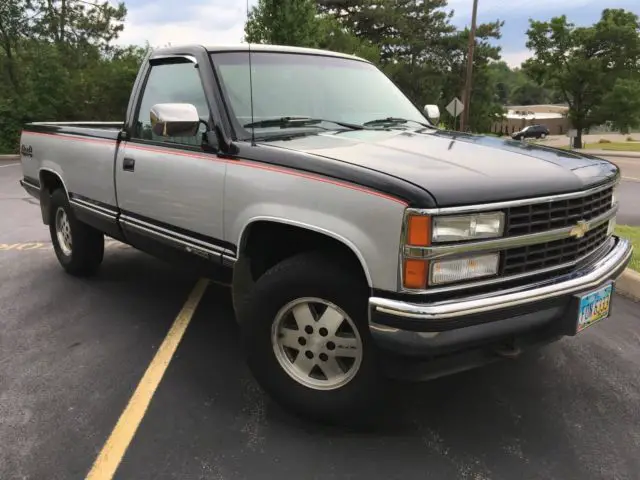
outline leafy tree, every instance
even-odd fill
[[[616,97],[606,94],[613,89],[618,79],[636,76],[640,58],[640,25],[637,14],[620,9],[604,9],[601,18],[595,25],[588,27],[578,27],[567,21],[566,16],[554,17],[548,22],[530,21],[527,47],[534,51],[535,56],[524,63],[524,70],[540,84],[547,83],[560,92],[569,107],[569,117],[573,125],[577,130],[577,136],[574,140],[574,147],[579,148],[582,144],[582,134],[584,130],[603,121],[603,113],[614,116],[607,119],[616,121],[616,112],[609,108],[604,108],[605,99],[612,101]],[[626,88],[622,83],[618,88]]]
[[[20,129],[28,121],[110,120],[122,119],[126,110],[130,90],[146,48],[138,47],[123,48],[112,45],[121,30],[126,12],[123,3],[116,6],[106,2],[95,4],[81,0],[0,0],[0,151],[17,151]]]
[[[14,88],[19,88],[19,84],[17,80],[16,63],[16,59],[18,44],[20,40],[28,35],[30,18],[29,11],[32,6],[28,0],[6,0],[0,4],[0,46],[4,55],[3,68],[0,72],[6,72],[6,78],[0,78],[0,81],[9,81]]]
[[[380,60],[380,51],[378,47],[367,40],[359,39],[332,17],[326,15],[322,15],[318,17],[319,25],[319,32],[318,48],[350,54],[366,59],[377,64]]]
[[[106,50],[114,48],[110,44],[124,28],[123,24],[127,11],[123,2],[115,6],[106,1],[96,3],[83,0],[29,0],[38,14],[35,16],[34,31],[41,38],[45,38],[59,45],[74,45],[91,44]]]
[[[377,47],[369,42],[358,39],[350,31],[331,16],[318,14],[315,3],[311,0],[259,0],[259,4],[252,9],[245,27],[245,40],[251,43],[262,43],[280,45],[292,45],[305,47],[326,49],[359,56],[375,62],[379,60],[379,51]]]
[[[503,61],[496,61],[489,64],[488,68],[496,87],[496,93],[503,105],[531,105],[549,103],[556,103],[564,101],[554,90],[545,85],[540,85],[527,76],[521,68],[511,68]]]
[[[640,81],[631,79],[618,78],[611,92],[606,93],[603,98],[603,104],[599,112],[599,116],[604,119],[611,119],[614,128],[625,134],[630,132],[632,129],[640,127]]]
[[[245,26],[245,41],[252,43],[262,43],[280,45],[291,45],[307,47],[317,47],[319,41],[320,25],[316,18],[316,8],[313,2],[309,0],[259,0],[258,5],[252,8]]]

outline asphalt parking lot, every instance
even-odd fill
[[[640,307],[619,295],[614,298],[612,317],[578,335],[522,357],[423,384],[398,384],[394,403],[374,431],[360,432],[317,426],[289,416],[262,394],[244,366],[228,290],[212,284],[208,287],[116,472],[117,479],[384,479],[637,479],[640,467]],[[2,166],[0,173],[0,479],[85,479],[198,278],[115,242],[108,245],[101,272],[89,281],[66,276],[55,259],[37,204],[19,187],[20,167]]]

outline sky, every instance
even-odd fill
[[[209,45],[242,43],[246,16],[247,0],[124,0],[128,10],[125,27],[117,43],[143,45],[147,40],[154,48],[170,44],[197,43]],[[512,67],[517,66],[531,55],[526,46],[526,32],[530,19],[547,20],[554,16],[566,14],[569,20],[577,25],[588,25],[597,21],[603,8],[625,8],[640,15],[640,0],[478,0],[478,23],[503,20],[502,38],[497,42],[502,48],[503,59]],[[453,23],[461,28],[471,24],[472,0],[449,0],[449,8],[454,11]],[[249,0],[250,7],[256,4],[258,0]]]

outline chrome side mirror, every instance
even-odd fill
[[[168,104],[156,104],[150,110],[150,119],[153,133],[158,136],[171,137],[185,137],[194,136],[198,133],[200,120],[196,107],[192,104],[176,103]]]
[[[427,117],[432,123],[437,124],[440,118],[440,114],[439,107],[436,105],[425,105],[424,108],[424,113],[425,113]]]

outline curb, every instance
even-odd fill
[[[627,268],[618,279],[615,284],[615,289],[617,293],[637,301],[640,301],[640,273]]]
[[[0,155],[0,163],[5,162],[12,162],[21,160],[19,155]]]

